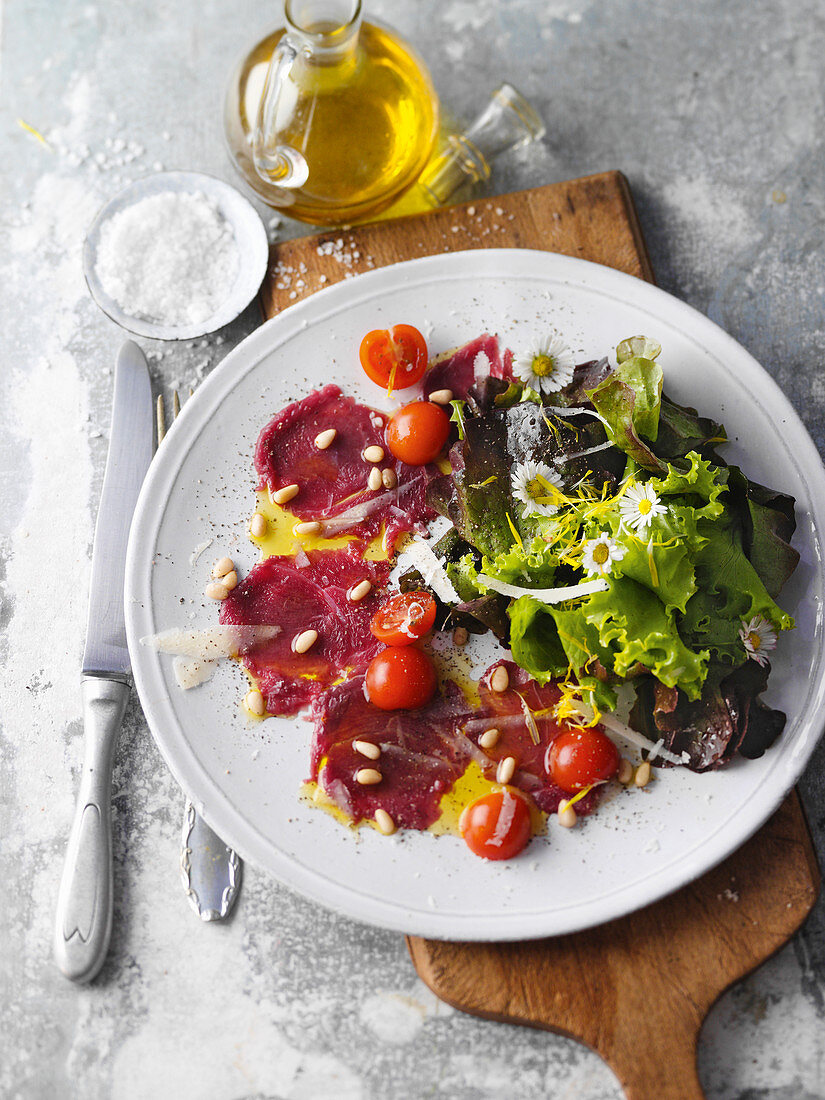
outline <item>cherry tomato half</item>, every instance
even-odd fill
[[[502,860],[511,858],[523,850],[531,836],[531,823],[530,812],[524,797],[508,788],[484,796],[469,804],[462,813],[459,826],[463,838],[472,851],[480,857],[492,860]]]
[[[428,655],[418,648],[410,647],[391,647],[382,651],[368,664],[365,680],[369,701],[382,710],[413,709],[425,705],[435,694],[437,680],[434,666]]]
[[[605,781],[615,776],[619,768],[620,756],[615,744],[597,727],[578,729],[566,729],[551,743],[546,755],[546,768],[554,782],[567,793],[574,793],[597,782]]]
[[[370,628],[375,637],[388,646],[408,646],[428,633],[432,627],[436,616],[436,603],[432,596],[423,590],[404,593],[397,593],[384,602],[372,619]]]
[[[449,436],[450,422],[448,416],[440,406],[427,401],[416,401],[402,407],[391,418],[386,430],[386,438],[389,449],[396,458],[409,465],[423,465],[434,460],[440,453]]]
[[[372,330],[365,335],[360,346],[359,354],[362,367],[370,379],[387,390],[390,395],[394,389],[404,390],[420,380],[426,370],[428,358],[426,342],[420,331],[411,325],[399,324],[384,330]]]

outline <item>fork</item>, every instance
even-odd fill
[[[183,886],[190,903],[200,918],[205,921],[222,920],[228,916],[235,902],[240,889],[243,863],[237,853],[218,836],[197,812],[191,801],[186,798],[181,837],[180,869]],[[158,447],[162,443],[167,431],[163,395],[157,397],[156,414]],[[178,416],[181,406],[178,390],[172,392],[172,420]]]

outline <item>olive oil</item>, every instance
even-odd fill
[[[304,178],[282,187],[277,175],[264,179],[253,159],[254,133],[271,57],[285,32],[282,28],[259,43],[240,63],[230,79],[225,108],[225,130],[230,156],[253,190],[267,203],[300,220],[321,225],[347,224],[378,212],[396,201],[416,180],[430,157],[438,129],[438,104],[428,73],[409,46],[387,28],[364,22],[350,44],[331,50],[312,51],[311,40],[324,38],[325,26],[304,28],[309,47],[299,51],[281,80],[277,109],[273,112],[277,143],[304,165]]]

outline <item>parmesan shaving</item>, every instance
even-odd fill
[[[545,404],[544,409],[556,415],[565,417],[576,415],[589,415],[594,417],[603,423],[608,429],[610,426],[608,421],[594,409],[590,408],[572,406],[568,408],[546,405]]]
[[[191,555],[189,560],[190,566],[194,567],[197,563],[199,559],[205,551],[215,540],[211,538],[204,542],[203,542],[196,546]]]
[[[217,661],[188,658],[177,656],[173,660],[173,670],[177,684],[182,690],[189,690],[211,679],[217,667]]]
[[[602,443],[602,444],[559,456],[553,460],[555,465],[562,465],[576,459],[590,455],[607,449],[614,448],[615,445],[609,441]]]
[[[483,585],[501,594],[515,598],[523,596],[529,596],[541,602],[553,604],[607,590],[609,586],[605,580],[600,578],[574,585],[558,588],[537,589],[520,587],[492,578],[485,574],[479,572],[478,579]]]
[[[412,567],[420,573],[425,584],[432,589],[443,602],[450,605],[461,602],[460,597],[441,563],[428,544],[418,538],[414,538],[404,549],[402,556],[404,569]]]
[[[601,717],[601,723],[607,730],[620,736],[635,746],[648,752],[650,761],[657,755],[673,765],[679,765],[683,763],[682,757],[671,752],[663,747],[663,740],[655,743],[636,731],[612,714],[603,713]]]
[[[281,628],[275,625],[265,626],[246,626],[228,625],[212,627],[204,630],[183,630],[175,628],[141,638],[139,643],[153,648],[159,652],[202,661],[213,662],[222,658],[237,656],[240,651],[269,640],[279,634]]]

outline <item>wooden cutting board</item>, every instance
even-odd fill
[[[588,1044],[613,1068],[630,1100],[690,1100],[703,1095],[696,1072],[696,1042],[704,1016],[721,993],[787,942],[811,910],[819,891],[820,873],[798,795],[794,790],[779,811],[747,844],[718,867],[670,897],[629,916],[581,933],[522,943],[451,943],[408,937],[409,950],[419,975],[439,997],[461,1010],[487,1018],[557,1031]],[[522,247],[554,251],[601,263],[650,281],[654,279],[627,183],[621,173],[609,172],[578,180],[472,202],[423,215],[290,241],[274,248],[270,271],[261,293],[267,318],[321,287],[366,270],[415,257],[471,248]]]

